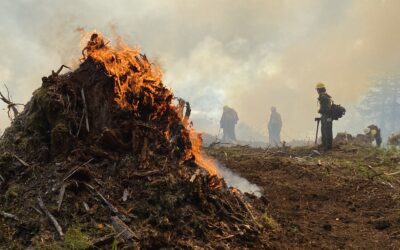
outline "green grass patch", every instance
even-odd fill
[[[280,227],[278,223],[266,212],[262,215],[261,219],[262,217],[262,219],[268,226],[269,227],[273,230],[274,230],[274,231],[279,229]]]

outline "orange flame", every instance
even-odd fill
[[[195,162],[200,166],[207,170],[211,175],[215,175],[219,176],[217,170],[215,161],[204,153],[202,149],[202,138],[201,134],[197,133],[194,129],[190,127],[189,132],[190,140],[192,144],[192,148],[191,152],[195,157]]]
[[[104,42],[103,36],[97,33],[93,33],[86,48],[86,54],[96,61],[102,62],[109,75],[114,78],[116,83],[114,89],[116,96],[115,101],[123,108],[130,106],[126,99],[126,95],[130,92],[137,93],[139,87],[144,86],[150,88],[154,91],[154,87],[161,85],[162,72],[158,66],[150,63],[145,55],[140,54],[138,49],[134,49],[129,47],[123,42],[121,38],[118,39],[116,48],[113,48]],[[149,82],[153,84],[145,84]]]
[[[187,158],[194,156],[195,162],[200,166],[209,172],[209,174],[218,176],[216,165],[213,159],[205,155],[201,148],[202,142],[201,134],[198,134],[179,113],[178,108],[173,105],[167,98],[174,95],[170,89],[159,90],[163,87],[162,80],[162,72],[159,66],[149,62],[146,56],[141,54],[138,49],[132,48],[125,44],[121,38],[118,38],[115,48],[110,46],[105,40],[101,34],[96,32],[91,34],[86,46],[83,51],[83,55],[101,63],[104,67],[107,73],[114,81],[115,102],[122,108],[132,109],[136,112],[138,104],[133,101],[128,101],[131,94],[141,93],[146,95],[145,102],[154,103],[155,96],[151,93],[157,93],[161,95],[165,101],[165,105],[161,105],[152,115],[153,117],[165,113],[165,110],[169,107],[176,113],[176,117],[180,118],[190,139],[192,145],[190,150],[186,154]],[[167,139],[170,139],[170,131],[163,131]],[[140,92],[141,87],[150,90]]]

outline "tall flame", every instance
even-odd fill
[[[127,101],[127,93],[137,93],[139,88],[143,86],[150,88],[154,91],[154,87],[161,86],[162,73],[160,67],[150,63],[145,55],[140,54],[138,49],[131,48],[125,44],[121,38],[117,39],[116,49],[105,43],[105,41],[102,35],[98,33],[93,33],[85,49],[88,56],[102,63],[107,71],[108,74],[113,77],[116,83],[114,89],[116,96],[115,100],[123,109],[131,105]]]
[[[96,32],[91,34],[89,41],[83,51],[83,55],[101,63],[104,67],[106,72],[114,81],[115,102],[122,108],[127,108],[137,111],[138,103],[135,102],[135,94],[139,94],[146,95],[145,101],[149,103],[153,104],[156,96],[151,93],[157,93],[157,98],[162,97],[165,101],[163,105],[159,105],[155,111],[149,117],[150,120],[157,118],[156,116],[164,114],[168,107],[175,112],[175,117],[181,120],[184,126],[185,134],[188,134],[191,143],[191,147],[186,154],[187,158],[191,158],[194,156],[195,162],[200,166],[209,172],[209,174],[218,176],[216,165],[213,159],[206,156],[201,147],[202,143],[201,134],[198,134],[179,113],[178,108],[172,105],[171,98],[174,95],[170,89],[163,88],[162,79],[162,72],[159,66],[150,62],[145,55],[140,54],[139,50],[128,46],[121,38],[117,39],[117,43],[115,48],[110,46],[105,40],[101,34]],[[170,131],[162,131],[165,135],[167,139],[170,139]],[[140,92],[141,87],[150,90]]]

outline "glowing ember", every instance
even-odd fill
[[[178,120],[181,124],[180,134],[190,140],[192,146],[187,148],[183,155],[185,159],[189,159],[193,158],[197,164],[206,170],[212,175],[218,175],[215,162],[210,158],[205,155],[201,148],[202,140],[201,135],[197,133],[181,115],[178,108],[172,104],[173,94],[171,90],[164,87],[162,80],[162,73],[159,66],[149,62],[146,56],[139,53],[139,50],[131,48],[124,43],[122,39],[118,39],[115,48],[108,45],[102,35],[98,33],[92,33],[83,52],[84,56],[102,64],[106,72],[114,81],[115,102],[123,109],[131,109],[136,115],[140,105],[146,107],[148,116],[140,118],[146,122],[165,120],[169,123],[168,128],[173,126],[173,120]],[[171,129],[159,128],[168,141],[172,140]],[[156,98],[162,99],[161,105],[154,105]]]

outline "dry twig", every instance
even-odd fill
[[[397,172],[389,173],[385,173],[386,176],[391,176],[400,174],[400,171],[395,171]]]
[[[124,189],[122,199],[125,203],[126,202],[128,198],[129,193],[127,189]]]
[[[59,196],[57,201],[58,207],[58,211],[60,211],[61,207],[64,197],[65,192],[67,185],[66,183],[63,183],[60,189],[60,191]]]
[[[149,170],[151,171],[139,172],[132,172],[128,175],[130,176],[139,177],[144,177],[157,174],[161,171],[159,170]]]
[[[119,213],[118,209],[113,205],[98,191],[96,191],[97,194],[102,200],[110,209],[112,212],[116,214]]]
[[[60,67],[56,72],[52,71],[52,75],[54,76],[58,76],[61,72],[63,68],[66,68],[71,70],[71,68],[63,64],[63,65],[60,66]]]
[[[10,213],[4,212],[5,211],[0,211],[0,215],[4,217],[4,218],[8,218],[13,219],[17,221],[19,221],[18,217]]]
[[[11,120],[12,119],[10,115],[10,111],[12,110],[14,114],[14,118],[20,113],[16,107],[16,106],[23,105],[23,104],[16,103],[12,102],[10,97],[8,87],[5,85],[4,85],[7,91],[7,97],[4,96],[3,93],[0,92],[0,100],[7,104],[8,112],[8,116]]]
[[[53,224],[62,239],[64,236],[64,234],[61,227],[56,219],[49,211],[46,207],[41,197],[40,196],[37,198],[39,206]]]
[[[96,247],[98,247],[102,245],[106,244],[114,240],[115,236],[115,234],[113,233],[111,234],[109,234],[96,239],[92,241],[92,245]]]
[[[82,167],[88,164],[93,160],[95,159],[93,158],[91,158],[91,159],[87,161],[81,165],[75,167],[67,173],[63,179],[63,182],[67,182],[65,181],[67,180]]]
[[[86,126],[87,132],[90,132],[89,124],[88,115],[88,111],[87,107],[86,100],[84,92],[84,91],[83,87],[81,90],[81,94],[83,102],[84,107],[84,111],[86,123]]]
[[[30,167],[30,164],[29,164],[20,158],[16,155],[13,155],[15,159],[16,158],[23,166],[28,167]]]
[[[121,235],[124,240],[127,241],[134,239],[138,239],[138,238],[130,228],[120,219],[116,216],[112,216],[111,218],[111,222],[113,227],[118,234]]]

